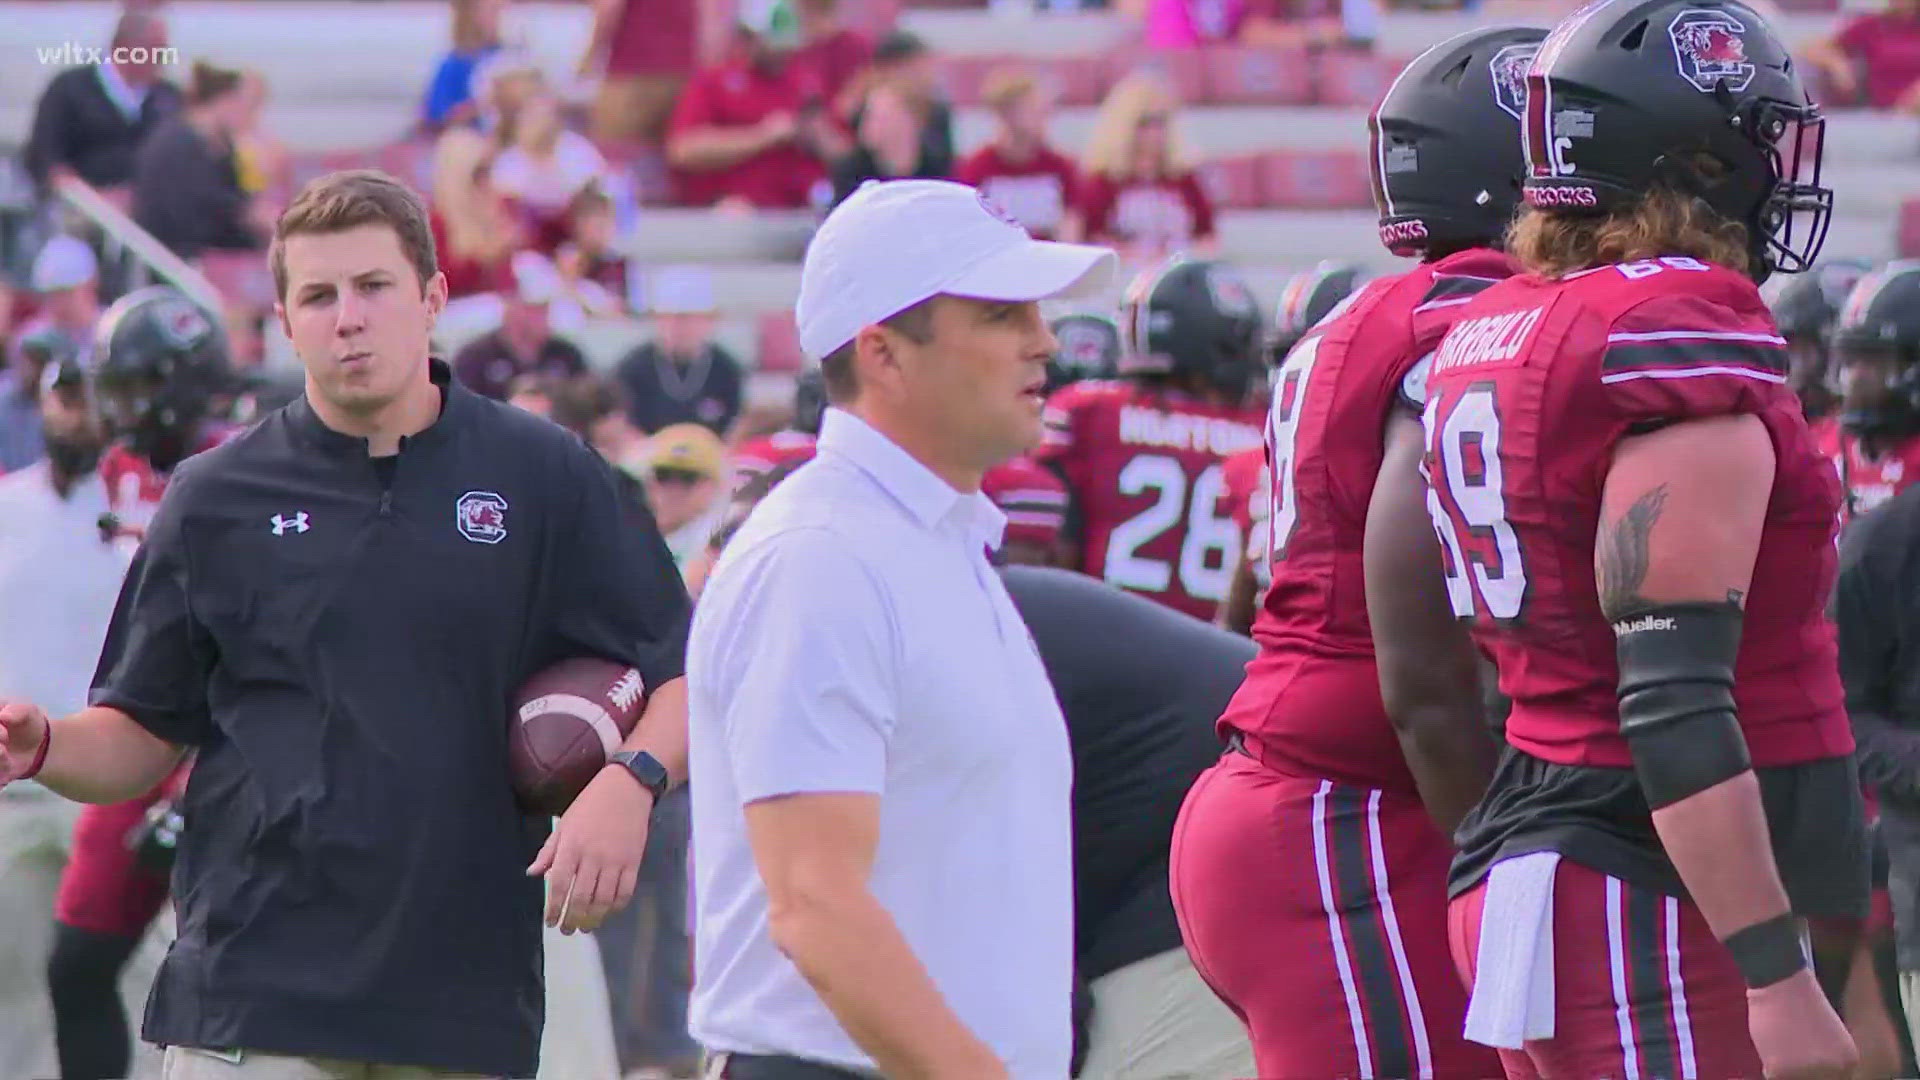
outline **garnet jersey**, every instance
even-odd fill
[[[1920,434],[1908,436],[1889,450],[1872,457],[1868,456],[1859,439],[1843,431],[1835,417],[1828,417],[1818,422],[1812,430],[1819,449],[1831,460],[1841,479],[1843,495],[1843,518],[1848,521],[1870,512],[1920,478]]]
[[[1853,744],[1838,677],[1835,634],[1823,611],[1835,580],[1839,484],[1831,463],[1818,451],[1786,379],[1787,351],[1754,284],[1741,275],[1688,258],[1678,257],[1599,267],[1556,281],[1521,275],[1488,289],[1461,311],[1432,362],[1425,415],[1430,506],[1446,553],[1448,588],[1456,614],[1473,619],[1474,636],[1498,666],[1501,689],[1514,700],[1506,739],[1529,756],[1559,764],[1630,768],[1632,758],[1617,725],[1615,638],[1597,600],[1593,558],[1603,482],[1617,443],[1637,430],[1673,421],[1743,413],[1763,421],[1777,454],[1774,484],[1759,545],[1736,666],[1735,700],[1754,766],[1780,766],[1848,754]]]
[[[121,442],[115,442],[103,453],[98,469],[107,488],[109,505],[114,520],[115,535],[136,545],[141,540],[157,509],[166,487],[169,474],[161,472]],[[226,441],[245,428],[228,424],[210,424],[205,428],[199,449],[203,451]]]
[[[789,463],[807,461],[815,455],[817,440],[816,435],[794,430],[784,430],[742,443],[733,453],[731,489],[737,491],[751,478],[764,474]]]
[[[1210,405],[1177,392],[1133,382],[1088,380],[1061,388],[1046,405],[1046,437],[1034,457],[1063,475],[1070,494],[1081,571],[1210,621],[1225,594],[1245,543],[1227,505],[1223,460],[1261,443],[1260,411],[1251,407]]]
[[[1023,455],[988,470],[982,478],[981,489],[1007,517],[1004,541],[1050,549],[1057,543],[1065,523],[1068,499],[1064,485],[1054,473]]]
[[[1369,283],[1297,343],[1277,371],[1267,430],[1267,455],[1271,460],[1272,583],[1253,622],[1252,635],[1260,648],[1239,691],[1220,720],[1220,729],[1258,743],[1262,760],[1287,762],[1300,775],[1411,793],[1415,788],[1381,698],[1362,576],[1362,544],[1367,510],[1384,452],[1384,426],[1412,371],[1436,346],[1465,301],[1511,272],[1504,254],[1474,249]]]
[[[1255,447],[1230,457],[1223,465],[1223,477],[1233,518],[1245,540],[1244,559],[1250,566],[1261,594],[1271,583],[1269,559],[1269,516],[1271,509],[1270,476],[1264,447]]]

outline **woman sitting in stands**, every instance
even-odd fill
[[[274,210],[243,187],[235,149],[254,129],[264,97],[264,85],[249,73],[198,62],[193,67],[187,98],[188,109],[156,129],[137,153],[133,186],[133,216],[136,222],[182,259],[193,259],[208,251],[261,249],[272,232]]]
[[[492,144],[486,137],[470,129],[454,128],[442,135],[437,145],[433,168],[433,194],[430,218],[442,271],[446,276],[450,299],[502,291],[512,286],[511,258],[515,252],[529,246],[531,235],[489,180],[493,165]]]
[[[1081,177],[1075,191],[1073,211],[1063,229],[1063,238],[1117,246],[1129,261],[1153,261],[1180,251],[1207,252],[1213,247],[1215,226],[1213,206],[1186,159],[1174,126],[1177,103],[1171,87],[1157,76],[1137,73],[1116,84],[1102,104],[1082,162]]]
[[[493,187],[515,204],[535,228],[537,245],[544,251],[553,251],[566,236],[566,211],[573,197],[590,184],[607,184],[611,178],[607,162],[586,136],[563,127],[558,99],[551,91],[535,93],[501,133],[503,149],[494,160],[491,176]]]

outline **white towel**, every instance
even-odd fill
[[[1553,884],[1560,855],[1554,852],[1536,852],[1496,862],[1489,875],[1484,897],[1474,983],[1465,1022],[1465,1038],[1495,1048],[1520,1049],[1527,1040],[1550,1038],[1554,1032]]]

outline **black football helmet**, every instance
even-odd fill
[[[809,367],[798,376],[795,389],[793,430],[818,436],[828,403],[823,375],[817,367]]]
[[[1496,27],[1466,32],[1431,47],[1410,62],[1394,81],[1367,121],[1371,138],[1370,176],[1382,244],[1396,255],[1422,257],[1473,246],[1498,246],[1519,202],[1525,163],[1517,134],[1525,103],[1525,77],[1546,31],[1529,27]]]
[[[1899,260],[1864,275],[1847,296],[1832,330],[1832,354],[1846,385],[1839,419],[1843,429],[1857,436],[1884,439],[1897,438],[1920,430],[1920,260]],[[1856,387],[1847,367],[1871,362],[1884,365],[1887,374],[1884,386]]]
[[[130,449],[164,472],[190,454],[213,396],[227,390],[231,377],[223,333],[207,312],[174,289],[156,285],[124,295],[103,314],[97,328],[91,375],[98,408],[111,436],[127,441]]]
[[[1120,375],[1186,375],[1232,397],[1246,394],[1261,366],[1259,351],[1261,322],[1257,301],[1240,272],[1224,262],[1177,258],[1134,279],[1123,301],[1123,349],[1118,368]]]
[[[1090,313],[1076,313],[1059,317],[1052,321],[1050,328],[1058,344],[1054,357],[1048,362],[1046,389],[1048,394],[1066,385],[1089,379],[1111,379],[1117,374],[1122,347],[1119,328],[1112,318]]]
[[[1354,264],[1325,261],[1311,270],[1300,272],[1289,277],[1283,286],[1267,336],[1267,360],[1270,365],[1277,367],[1300,339],[1329,315],[1364,284],[1368,276],[1364,269]]]
[[[1543,43],[1528,75],[1523,140],[1529,170],[1522,193],[1529,206],[1550,212],[1603,213],[1630,204],[1659,184],[1696,196],[1725,218],[1747,227],[1751,266],[1743,268],[1760,280],[1773,271],[1798,273],[1811,267],[1824,241],[1833,210],[1833,191],[1820,183],[1825,121],[1799,78],[1791,51],[1761,16],[1737,0],[1595,0],[1560,23]]]
[[[1774,278],[1763,291],[1781,335],[1787,340],[1789,353],[1789,384],[1800,397],[1809,420],[1827,415],[1836,403],[1835,374],[1829,361],[1829,340],[1833,325],[1850,291],[1871,266],[1863,260],[1843,259],[1825,261],[1808,273]]]

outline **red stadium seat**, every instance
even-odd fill
[[[1377,103],[1400,70],[1405,66],[1406,59],[1384,57],[1361,53],[1329,51],[1319,55],[1315,77],[1316,100],[1319,104],[1370,108]]]
[[[1098,104],[1107,87],[1108,60],[1103,56],[1069,56],[1049,58],[1046,64],[1049,81],[1057,96],[1056,103],[1068,107],[1092,106]]]
[[[1904,258],[1920,258],[1920,198],[1906,200],[1902,205],[1900,211],[1898,238],[1898,248],[1900,256]]]
[[[419,192],[429,192],[432,186],[433,149],[431,143],[414,140],[404,140],[380,148],[375,156],[375,166],[399,179]]]
[[[1007,64],[1021,62],[1016,59],[998,55],[948,55],[939,59],[938,80],[952,104],[958,108],[978,107],[981,103],[981,93],[987,77],[991,72]]]
[[[1199,50],[1155,51],[1136,49],[1119,49],[1108,55],[1105,74],[1108,86],[1136,72],[1148,72],[1160,75],[1171,83],[1179,99],[1186,104],[1208,104],[1208,84],[1205,54]]]
[[[1372,206],[1367,161],[1364,153],[1346,150],[1314,151],[1287,150],[1271,152],[1259,158],[1265,206],[1311,209],[1342,209],[1365,208]]]
[[[799,343],[797,327],[790,311],[782,310],[765,313],[759,316],[756,328],[756,368],[764,372],[799,372],[803,366],[803,357]]]
[[[276,298],[276,291],[265,253],[246,251],[207,251],[198,260],[199,269],[227,303],[239,307],[270,310]]]
[[[1219,209],[1237,209],[1256,208],[1266,204],[1266,195],[1262,172],[1262,159],[1254,156],[1239,156],[1208,161],[1197,169],[1200,182],[1207,195]]]
[[[1311,103],[1313,96],[1313,78],[1310,58],[1302,51],[1218,46],[1204,50],[1208,101],[1219,104],[1294,105]]]

